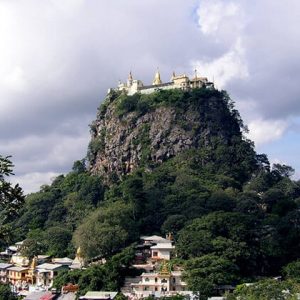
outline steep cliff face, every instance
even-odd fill
[[[185,92],[178,90],[156,92],[150,95],[141,95],[137,94],[132,96],[120,95],[108,95],[98,112],[97,118],[91,125],[92,138],[89,147],[88,155],[91,173],[100,175],[108,182],[131,172],[139,166],[143,166],[150,169],[183,151],[193,148],[210,147],[215,139],[229,145],[233,136],[241,137],[239,118],[234,110],[230,110],[230,101],[226,94],[215,90],[197,89],[189,92]]]

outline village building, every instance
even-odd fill
[[[139,297],[137,298],[142,298],[149,295],[154,294],[157,292],[168,295],[174,293],[178,293],[186,291],[188,285],[181,279],[182,275],[182,271],[170,271],[165,263],[162,267],[161,271],[158,272],[142,273],[140,282],[131,284],[133,293]]]
[[[170,238],[171,236],[169,235],[168,234],[166,238],[164,238],[162,237],[157,235],[154,235],[150,236],[141,236],[140,239],[142,242],[142,243],[147,244],[151,244],[151,245],[159,243],[168,243],[170,242]]]
[[[130,71],[128,79],[126,83],[119,82],[119,83],[116,89],[109,89],[108,94],[113,90],[122,91],[128,95],[132,95],[136,93],[149,94],[159,90],[167,90],[174,89],[189,90],[195,88],[199,88],[203,87],[210,88],[214,88],[214,84],[208,81],[207,77],[199,77],[195,69],[195,76],[190,79],[186,74],[176,75],[174,71],[169,82],[163,83],[161,79],[160,73],[158,70],[156,71],[152,85],[144,85],[142,81],[137,79],[134,79],[132,74]]]
[[[66,268],[67,267],[59,264],[43,263],[45,264],[38,265],[36,268],[36,282],[38,286],[51,287],[53,283],[53,281],[58,272],[59,271]]]
[[[182,279],[182,269],[175,266],[171,269],[169,262],[172,258],[175,247],[173,243],[173,236],[169,233],[166,238],[154,235],[152,236],[142,236],[139,243],[136,248],[136,264],[132,265],[136,268],[144,271],[140,276],[132,277],[126,277],[125,280],[124,285],[121,290],[130,300],[134,300],[144,298],[150,296],[160,297],[161,296],[167,296],[179,294],[191,296],[192,292],[187,290],[187,284]],[[145,258],[143,262],[142,262],[141,258]]]
[[[17,252],[17,247],[15,246],[9,246],[9,247],[5,249],[5,251],[0,252],[0,259],[6,261],[10,261],[11,258],[13,254]]]
[[[18,285],[21,287],[22,284],[27,283],[26,278],[27,280],[28,269],[30,268],[26,267],[14,266],[12,267],[10,267],[6,270],[8,270],[8,281],[13,285]]]
[[[75,293],[79,291],[79,286],[78,284],[74,284],[74,285],[71,283],[68,284],[62,287],[62,294],[73,293]]]
[[[8,268],[12,267],[14,265],[5,263],[0,263],[0,283],[4,283],[4,284],[8,283]]]
[[[11,258],[10,262],[15,265],[22,267],[24,267],[28,266],[30,262],[28,258],[22,255],[18,252],[14,254],[11,257]]]
[[[151,247],[151,259],[152,261],[165,260],[170,260],[171,258],[171,254],[172,252],[175,248],[172,244],[171,242],[166,242],[164,243],[159,243]]]
[[[171,253],[174,248],[172,244],[172,236],[168,234],[166,239],[160,236],[154,235],[152,236],[142,236],[140,239],[140,243],[136,246],[135,259],[135,265],[141,264],[142,265],[155,261],[164,259],[169,261],[171,257]]]
[[[116,292],[97,291],[96,291],[88,291],[86,294],[86,295],[79,297],[79,299],[84,300],[112,300],[116,297],[118,293]]]
[[[5,251],[0,252],[0,259],[7,261],[10,261],[13,255],[14,255],[19,252],[22,245],[24,241],[20,241],[22,242],[18,242],[13,245],[10,246],[5,249]]]
[[[64,266],[68,266],[72,265],[73,261],[74,260],[67,257],[63,257],[65,258],[54,258],[52,259],[52,263],[57,264],[59,264]]]

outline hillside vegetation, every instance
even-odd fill
[[[275,276],[280,275],[283,267],[299,258],[300,248],[300,183],[291,179],[293,168],[283,165],[269,165],[266,155],[259,155],[255,152],[253,143],[244,137],[245,128],[227,93],[214,90],[196,89],[189,92],[176,90],[159,92],[148,95],[125,96],[117,94],[109,95],[99,109],[97,119],[91,126],[92,140],[87,153],[91,163],[87,169],[83,160],[75,162],[71,173],[57,177],[50,186],[43,186],[39,192],[28,195],[20,218],[12,223],[14,230],[14,241],[25,238],[39,241],[46,252],[55,256],[72,256],[79,245],[87,260],[97,257],[104,257],[116,262],[116,255],[136,241],[140,235],[165,234],[171,232],[175,236],[177,258],[176,262],[184,266],[186,279],[192,290],[207,290],[207,296],[215,284],[234,284],[255,279],[259,276]],[[122,281],[117,275],[110,283],[104,280],[95,283],[94,288],[110,287],[119,288]],[[155,115],[164,112],[171,118],[171,123],[164,128],[163,120]],[[190,140],[187,146],[177,147],[181,140]],[[103,266],[95,273],[104,275],[107,270]],[[113,123],[121,126],[118,135]],[[126,143],[131,146],[123,151],[122,147]],[[132,168],[120,167],[121,163],[125,166],[132,164]],[[155,141],[155,133],[161,136]],[[170,139],[176,132],[175,139]]]

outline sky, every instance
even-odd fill
[[[48,184],[58,175],[70,171],[74,161],[85,157],[90,136],[88,125],[95,119],[97,110],[108,89],[116,86],[119,80],[125,81],[131,69],[135,79],[141,79],[146,85],[151,82],[158,66],[163,81],[168,81],[173,71],[177,73],[193,74],[196,67],[200,75],[214,81],[218,89],[226,89],[233,100],[250,132],[249,136],[255,143],[257,152],[267,154],[271,162],[288,164],[296,169],[296,178],[300,178],[300,160],[298,156],[300,145],[300,4],[298,0],[135,0],[0,0],[0,155],[11,155],[15,166],[12,181],[20,183],[26,193],[37,191],[41,185]]]

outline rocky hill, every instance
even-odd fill
[[[125,276],[132,276],[132,269],[127,268],[134,257],[133,244],[139,241],[139,236],[172,234],[176,244],[176,259],[170,263],[179,263],[185,270],[185,277],[189,290],[206,292],[204,299],[214,294],[214,287],[218,285],[235,285],[239,283],[255,281],[259,278],[283,275],[285,280],[295,277],[299,286],[300,220],[300,182],[292,181],[293,167],[277,164],[271,167],[266,156],[255,152],[253,143],[243,136],[244,126],[231,100],[225,92],[212,89],[201,88],[188,91],[175,90],[161,91],[146,95],[137,93],[132,96],[114,92],[109,94],[99,108],[96,119],[91,125],[92,138],[88,148],[89,170],[85,164],[85,159],[75,162],[71,173],[56,177],[50,186],[42,186],[40,191],[27,196],[19,216],[8,225],[15,241],[27,239],[33,245],[40,245],[46,253],[55,257],[72,256],[78,246],[87,262],[103,256],[108,262],[101,266],[94,265],[82,270],[61,273],[54,284],[58,289],[69,282],[79,284],[81,293],[91,290],[119,290],[123,285]],[[0,240],[0,251],[4,246],[4,241]],[[281,292],[285,287],[279,286]]]
[[[184,92],[180,90],[159,91],[149,95],[136,94],[132,96],[127,96],[123,94],[114,93],[107,96],[104,102],[99,108],[96,120],[91,125],[92,138],[89,147],[88,155],[91,172],[101,176],[108,182],[131,172],[141,166],[151,169],[163,162],[185,150],[207,148],[212,147],[216,139],[224,144],[231,145],[233,137],[243,138],[240,129],[241,122],[237,111],[231,109],[233,106],[227,94],[216,90],[203,88]]]

